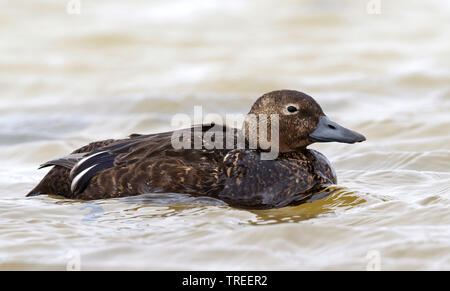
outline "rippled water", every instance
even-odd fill
[[[306,269],[450,269],[450,31],[448,23],[450,8],[448,1],[381,1],[380,14],[370,14],[366,9],[367,1],[219,1],[81,1],[81,14],[67,14],[66,1],[52,0],[31,1],[16,0],[1,4],[0,21],[0,269],[230,269],[234,270],[263,269],[289,270]],[[263,93],[280,88],[298,89],[314,96],[331,118],[366,135],[369,141],[355,145],[329,144],[313,145],[334,163],[339,182],[331,196],[296,207],[259,211],[236,210],[211,199],[194,199],[173,194],[84,202],[49,196],[25,198],[26,194],[46,173],[35,169],[40,163],[65,154],[92,140],[123,137],[133,132],[148,133],[169,130],[171,117],[177,113],[193,113],[193,105],[202,105],[206,113],[247,113],[254,100]]]

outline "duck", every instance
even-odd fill
[[[241,128],[237,128],[213,123],[194,125],[185,129],[149,134],[133,134],[123,139],[111,139],[92,142],[74,151],[66,156],[57,158],[42,164],[40,168],[52,167],[40,182],[27,195],[28,197],[50,194],[78,200],[93,200],[125,197],[153,193],[175,193],[216,198],[233,207],[249,209],[266,209],[297,205],[307,202],[313,195],[338,182],[331,162],[320,152],[307,147],[316,142],[335,142],[351,144],[367,140],[365,136],[338,124],[325,115],[320,105],[310,96],[299,91],[286,89],[269,92],[263,95],[255,101],[245,119]],[[231,146],[213,146],[205,142],[193,147],[196,138],[203,142],[207,135],[213,143],[229,141],[231,135]],[[263,138],[263,118],[267,126],[266,139]],[[179,147],[179,142],[183,136],[187,139]],[[268,145],[266,141],[274,141]]]

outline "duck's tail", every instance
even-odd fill
[[[63,195],[61,196],[69,197],[71,194],[70,183],[71,185],[70,171],[78,161],[80,161],[85,155],[85,153],[72,153],[72,154],[59,158],[49,161],[41,165],[38,169],[54,166],[35,188],[28,193],[26,197],[48,194]]]
[[[64,167],[60,166],[56,166],[50,170],[48,174],[42,179],[38,185],[29,192],[26,196],[28,197],[41,195],[46,194],[53,194],[68,197],[71,195],[70,184],[70,177],[69,179],[70,170]]]

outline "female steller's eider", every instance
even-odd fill
[[[278,155],[273,159],[263,159],[262,155],[268,151],[260,146],[259,128],[249,125],[248,119],[244,122],[245,144],[249,145],[249,135],[256,134],[258,140],[255,147],[234,148],[218,147],[175,148],[172,141],[175,132],[169,132],[146,135],[133,135],[125,139],[93,142],[75,151],[68,156],[45,163],[40,167],[55,166],[27,196],[46,194],[57,194],[68,198],[87,200],[130,196],[148,193],[178,193],[196,196],[210,196],[224,201],[232,206],[257,209],[282,207],[304,203],[315,193],[338,181],[331,164],[322,154],[306,147],[315,142],[333,142],[352,143],[365,141],[365,136],[345,128],[330,120],[313,98],[301,92],[290,90],[280,90],[265,94],[256,101],[247,116],[278,116]],[[216,125],[192,126],[188,129],[190,140],[194,140],[197,133],[202,140],[207,132],[215,131]],[[221,125],[218,131],[224,137],[231,131],[235,143],[243,131]]]

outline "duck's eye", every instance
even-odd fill
[[[294,113],[295,112],[299,110],[294,106],[288,106],[287,109],[290,113]]]

